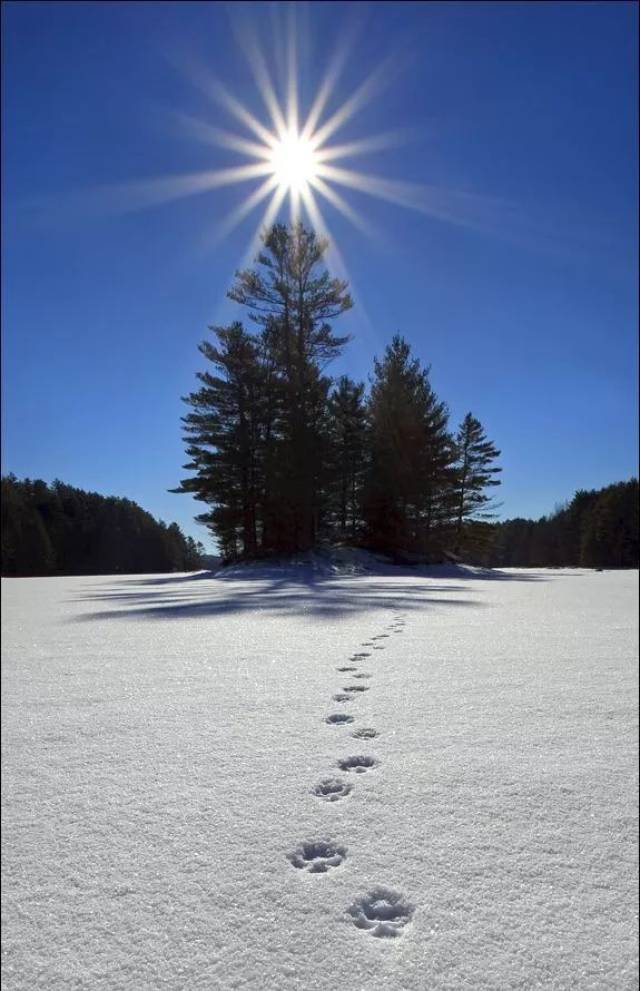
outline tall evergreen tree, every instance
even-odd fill
[[[198,521],[207,524],[216,535],[223,555],[231,558],[239,553],[254,555],[259,546],[260,511],[264,496],[264,448],[267,412],[265,372],[261,360],[259,343],[238,321],[227,328],[212,328],[217,338],[217,345],[205,340],[198,349],[214,367],[214,373],[207,371],[196,374],[202,387],[185,398],[192,411],[183,418],[190,462],[184,467],[196,473],[183,481],[175,491],[190,492],[209,506],[209,510],[198,517]]]
[[[362,525],[362,490],[367,460],[367,447],[368,433],[367,412],[364,396],[364,384],[357,384],[346,376],[341,376],[329,398],[330,473],[331,506],[334,525],[341,537],[350,536],[353,540],[357,537]]]
[[[352,306],[345,282],[330,277],[327,271],[319,269],[328,243],[298,223],[290,228],[277,224],[264,236],[264,248],[257,257],[258,268],[237,273],[236,283],[229,293],[230,298],[248,308],[251,318],[261,327],[265,358],[271,370],[271,388],[277,411],[277,428],[270,453],[270,471],[273,488],[270,494],[272,524],[278,523],[278,532],[272,543],[274,549],[285,551],[306,549],[314,545],[323,513],[322,484],[326,444],[323,436],[329,380],[321,372],[340,353],[349,338],[333,335],[330,322]]]
[[[352,306],[345,284],[320,268],[326,244],[299,223],[290,228],[278,224],[265,234],[255,269],[238,272],[229,297],[248,309],[251,320],[258,325],[258,333],[250,334],[239,323],[216,330],[218,344],[201,344],[201,352],[214,365],[215,373],[200,373],[201,388],[184,399],[192,409],[183,419],[192,475],[183,481],[177,491],[192,492],[210,508],[198,518],[213,529],[225,557],[302,550],[313,546],[327,510],[328,433],[328,394],[331,380],[322,373],[326,365],[340,353],[348,338],[334,336],[329,322]]]
[[[458,554],[462,548],[465,524],[472,522],[485,521],[492,517],[493,500],[487,494],[485,489],[501,484],[495,477],[502,469],[494,464],[501,452],[486,437],[482,424],[471,413],[467,413],[461,425],[456,438],[457,461],[456,482],[456,510],[455,547]]]
[[[455,442],[448,429],[449,412],[445,403],[438,399],[429,382],[427,371],[424,411],[424,425],[425,443],[421,466],[420,484],[422,493],[420,542],[425,551],[439,559],[450,540],[450,524],[455,503],[456,451]]]
[[[428,370],[421,367],[419,360],[411,357],[410,345],[396,334],[381,360],[374,360],[374,375],[369,406],[371,433],[370,467],[365,499],[367,523],[370,541],[382,549],[413,551],[431,555],[436,549],[437,531],[448,511],[447,506],[451,488],[451,467],[453,459],[453,443],[447,431],[448,413],[445,404],[438,400],[429,382]]]

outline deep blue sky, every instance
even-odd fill
[[[295,5],[309,29],[301,70],[302,103],[307,106],[341,35],[354,18],[363,22],[331,106],[336,107],[389,52],[395,56],[394,78],[334,139],[343,141],[399,127],[412,130],[406,143],[343,164],[395,180],[432,185],[479,196],[465,224],[450,223],[342,188],[339,192],[381,232],[379,242],[365,237],[330,207],[325,212],[361,302],[339,325],[355,338],[333,371],[364,379],[394,331],[403,333],[432,372],[433,387],[449,404],[454,425],[471,409],[503,452],[502,516],[540,516],[581,487],[598,487],[637,472],[637,5],[598,3],[347,4]],[[203,362],[196,349],[209,323],[237,314],[224,297],[260,215],[256,211],[219,245],[207,242],[221,218],[257,184],[245,183],[127,214],[102,214],[76,194],[103,185],[229,166],[244,158],[188,139],[171,124],[170,110],[190,114],[235,131],[233,119],[204,96],[172,62],[199,59],[263,120],[266,115],[231,31],[227,6],[201,3],[47,3],[3,4],[4,119],[3,326],[4,349],[3,470],[128,497],[201,539],[206,535],[191,519],[199,504],[166,491],[182,477],[181,396],[190,391]],[[270,53],[271,4],[241,10],[252,16]]]

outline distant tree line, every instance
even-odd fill
[[[252,330],[237,322],[212,329],[214,338],[199,345],[209,367],[197,375],[201,386],[184,399],[191,409],[183,419],[190,473],[174,491],[190,492],[207,507],[197,519],[209,527],[226,559],[306,551],[321,541],[345,541],[400,555],[438,562],[448,552],[464,555],[483,538],[476,525],[492,518],[491,488],[499,484],[498,451],[470,412],[456,431],[451,431],[447,405],[434,393],[428,374],[402,336],[395,336],[374,365],[369,389],[345,376],[333,381],[325,372],[331,362],[340,355],[349,339],[333,333],[331,323],[353,305],[345,282],[331,277],[321,265],[327,243],[298,223],[290,227],[276,225],[265,234],[255,269],[240,271],[228,296],[247,310]]]
[[[552,567],[556,566],[579,567],[637,568],[640,564],[638,479],[613,484],[599,490],[578,490],[571,501],[551,514],[536,521],[524,519],[513,519],[490,525],[484,533],[483,548],[477,556],[479,562],[492,566]]]
[[[190,537],[185,537],[176,523],[159,522],[133,502],[125,498],[106,497],[55,481],[50,485],[41,480],[19,480],[12,474],[1,480],[2,496],[2,574],[8,576],[98,574],[188,571],[200,568],[203,548]]]

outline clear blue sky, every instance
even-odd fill
[[[334,110],[389,53],[396,57],[390,84],[346,124],[335,140],[345,141],[400,127],[410,132],[401,145],[372,152],[344,164],[388,179],[465,192],[471,199],[454,198],[454,222],[335,186],[380,233],[378,241],[365,236],[330,206],[325,212],[361,303],[339,325],[355,338],[334,371],[364,379],[394,331],[404,334],[431,369],[433,386],[450,407],[454,425],[470,409],[503,452],[502,516],[541,516],[581,487],[598,487],[637,472],[637,6],[628,2],[508,4],[402,3],[295,5],[301,31],[300,100],[308,107],[339,40],[353,20],[362,22],[331,105]],[[128,497],[201,539],[206,533],[191,520],[200,505],[168,491],[184,475],[180,396],[190,391],[203,364],[197,349],[208,324],[237,314],[224,297],[260,216],[254,212],[219,244],[211,238],[220,220],[258,184],[246,182],[129,213],[89,208],[95,187],[231,166],[245,160],[237,153],[196,142],[179,131],[170,112],[195,116],[217,127],[239,130],[228,113],[210,101],[175,65],[200,60],[261,118],[267,118],[245,61],[233,37],[226,5],[199,3],[8,3],[3,4],[4,120],[3,301],[3,470]],[[245,6],[272,58],[272,6]]]

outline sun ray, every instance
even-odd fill
[[[268,229],[273,223],[286,196],[286,190],[278,186],[260,222],[260,229]]]
[[[184,71],[191,80],[211,101],[224,108],[258,137],[267,145],[273,145],[277,139],[272,132],[251,113],[238,98],[231,94],[223,84],[208,72],[202,65],[195,61],[191,61],[184,66]]]
[[[313,103],[301,133],[305,139],[309,139],[314,132],[321,116],[333,92],[344,67],[350,48],[346,38],[334,54],[329,67]]]
[[[278,189],[277,179],[270,174],[253,192],[252,194],[227,215],[215,229],[214,245],[218,243],[231,233],[245,217],[271,193]]]
[[[354,281],[345,262],[336,240],[332,235],[329,227],[310,189],[308,195],[304,197],[304,203],[308,218],[314,229],[318,231],[328,242],[327,255],[328,266],[335,276],[347,282],[360,314],[360,325],[366,336],[376,344],[380,343],[380,335],[376,330],[361,299]]]
[[[273,176],[268,176],[253,192],[236,207],[227,213],[225,217],[207,230],[203,237],[199,240],[197,254],[199,258],[209,253],[213,248],[217,246],[237,228],[242,221],[246,217],[271,194],[275,194],[277,190],[277,184]]]
[[[374,237],[378,240],[379,236],[374,230],[373,227],[362,218],[346,201],[337,191],[333,189],[319,176],[315,176],[311,181],[310,185],[323,196],[358,229],[368,237]]]
[[[311,139],[314,147],[319,147],[325,143],[329,137],[342,127],[362,106],[371,101],[372,97],[383,88],[388,79],[390,70],[393,61],[390,57],[385,60],[375,69],[370,74],[355,91],[323,125],[315,131]]]
[[[361,297],[356,284],[347,266],[336,239],[332,233],[313,195],[311,195],[309,201],[305,203],[307,214],[312,225],[328,242],[327,255],[327,261],[330,271],[337,277],[347,282],[359,315],[359,330],[375,347],[379,346],[382,340],[380,332],[376,328]]]
[[[295,19],[295,10],[292,6],[289,10],[287,30],[287,125],[290,133],[298,133],[298,102],[296,28]]]
[[[171,111],[171,116],[183,132],[204,144],[226,148],[244,153],[251,157],[258,159],[267,159],[272,149],[267,144],[261,144],[213,125],[196,117],[185,114],[181,112]]]
[[[227,108],[237,119],[243,123],[268,145],[273,145],[276,140],[275,136],[250,113],[247,109],[236,97],[229,93],[221,83],[215,83],[212,92],[218,102]]]
[[[319,163],[366,154],[373,151],[396,147],[405,140],[408,134],[408,129],[399,129],[341,144],[317,148],[315,152],[316,159]]]
[[[267,206],[251,238],[248,246],[241,261],[240,268],[244,268],[254,260],[257,251],[260,243],[262,233],[267,230],[273,225],[284,200],[286,196],[286,191],[281,187],[276,187],[272,197]]]
[[[306,192],[306,188],[292,188],[289,190],[290,210],[290,220],[291,224],[297,223],[300,218],[300,207],[302,194]]]
[[[240,165],[226,169],[207,170],[200,172],[160,177],[126,183],[108,185],[73,192],[62,198],[45,198],[39,201],[32,201],[32,206],[42,211],[52,220],[63,217],[67,219],[124,215],[192,196],[205,193],[221,187],[270,175],[273,170],[268,162]]]
[[[349,169],[320,162],[316,170],[318,175],[361,192],[404,205],[414,205],[409,203],[411,196],[421,190],[422,186],[390,180],[386,180],[382,177],[364,173]]]
[[[340,278],[350,281],[348,270],[335,240],[331,235],[330,229],[311,189],[307,189],[301,195],[302,200],[309,220],[316,231],[328,241],[327,256],[330,268]]]
[[[501,221],[507,221],[513,212],[513,204],[496,197],[479,196],[471,193],[422,184],[388,180],[381,177],[325,164],[318,164],[316,171],[318,177],[331,179],[335,182],[360,192],[430,216],[445,222],[481,231],[489,231]]]
[[[333,93],[349,57],[354,48],[358,34],[362,32],[366,16],[363,12],[362,7],[352,8],[349,22],[341,32],[332,55],[330,56],[328,68],[319,87],[301,133],[303,138],[308,139],[315,130],[328,103]]]
[[[286,131],[287,127],[285,119],[278,101],[266,60],[258,41],[254,26],[244,18],[242,22],[235,16],[232,21],[236,38],[244,54],[245,58],[270,117],[277,136],[281,137]]]
[[[235,271],[244,269],[254,262],[261,243],[263,233],[269,230],[275,221],[287,192],[280,187],[276,187],[259,221],[251,235],[243,253],[241,254],[239,263],[235,267]],[[222,324],[228,317],[229,307],[228,299],[224,299],[218,304],[213,321],[214,325]]]

